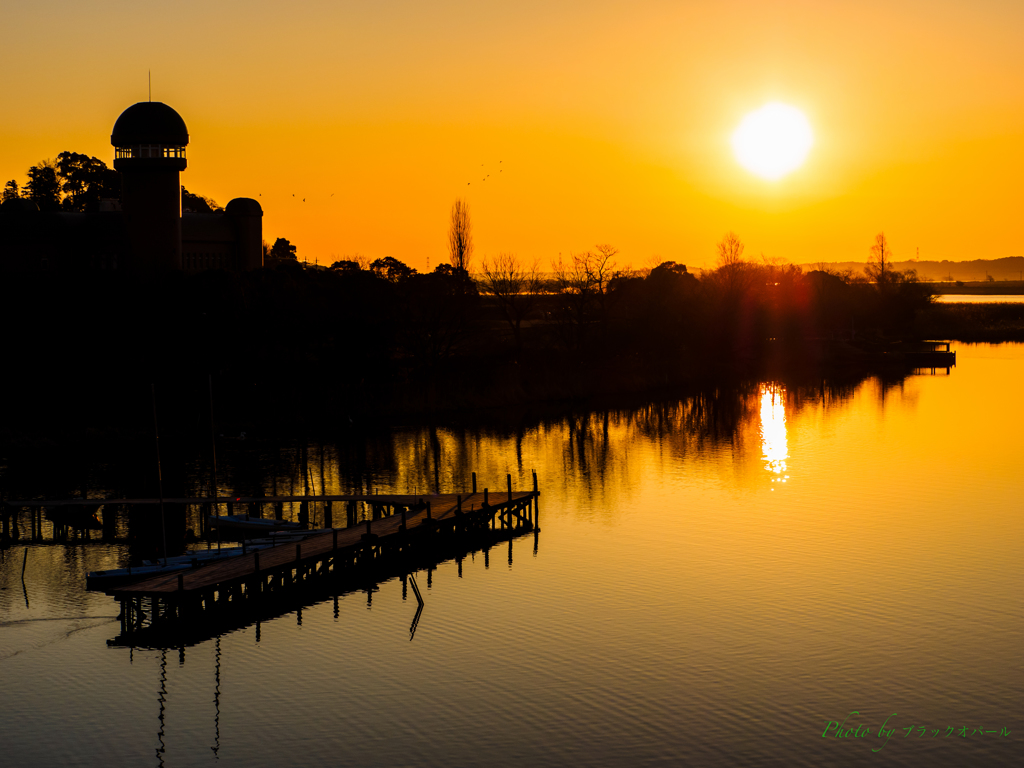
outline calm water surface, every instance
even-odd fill
[[[108,545],[29,546],[22,588],[23,545],[9,548],[0,567],[0,763],[6,765],[351,766],[827,766],[1019,765],[1024,695],[1024,504],[1022,498],[1024,345],[961,346],[952,375],[911,377],[893,386],[871,379],[849,389],[795,389],[766,384],[746,394],[579,416],[500,433],[483,429],[410,429],[325,451],[325,485],[338,493],[367,482],[381,491],[456,490],[474,469],[484,484],[499,488],[507,471],[524,487],[535,468],[541,480],[540,532],[464,562],[462,578],[451,561],[435,570],[418,629],[410,642],[414,603],[402,601],[400,582],[390,580],[371,596],[358,592],[318,604],[253,627],[242,628],[185,649],[165,651],[107,647],[120,630],[112,598],[83,592],[84,573],[125,560],[123,547]],[[854,712],[846,724],[872,727],[868,738],[821,738],[824,728]],[[225,448],[225,476],[247,454]],[[888,741],[875,735],[886,717],[895,731]],[[286,488],[295,476],[275,470],[273,481]],[[248,458],[275,467],[280,459]]]
[[[939,303],[1024,303],[1024,294],[1009,294],[993,295],[971,294],[943,294],[935,296],[935,300]]]

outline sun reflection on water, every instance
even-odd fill
[[[765,469],[773,475],[772,482],[785,482],[789,479],[787,466],[788,450],[785,405],[785,389],[780,386],[765,384],[761,388],[760,431],[762,453]]]

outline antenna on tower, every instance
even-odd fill
[[[152,99],[151,78],[151,70],[152,69],[148,70],[149,90],[149,100],[151,103]]]

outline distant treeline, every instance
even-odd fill
[[[507,254],[484,263],[474,280],[466,269],[445,264],[423,275],[396,259],[336,262],[331,268],[313,269],[287,256],[256,272],[142,275],[109,272],[4,274],[5,382],[8,427],[42,423],[79,428],[149,429],[151,382],[174,424],[197,422],[208,409],[208,377],[213,375],[222,419],[237,424],[361,419],[368,414],[398,415],[639,392],[740,377],[856,364],[872,346],[920,332],[920,316],[931,307],[930,295],[911,275],[890,268],[886,251],[868,267],[874,281],[817,270],[805,273],[793,265],[742,260],[742,245],[733,236],[720,245],[720,265],[698,275],[670,261],[642,273],[616,267],[616,250],[605,245],[558,262],[547,282],[530,266]]]
[[[995,259],[978,259],[967,261],[893,261],[893,268],[899,270],[914,270],[919,280],[939,282],[988,282],[1019,281],[1024,280],[1024,256],[1015,256]],[[839,273],[863,274],[864,263],[847,262],[823,262],[801,265],[804,270],[823,269]]]

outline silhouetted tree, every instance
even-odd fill
[[[717,256],[715,270],[710,274],[712,284],[735,301],[744,293],[753,276],[748,264],[742,257],[745,247],[735,232],[730,231],[724,235],[722,239],[716,246]]]
[[[296,246],[290,243],[289,239],[283,238],[277,238],[270,250],[269,257],[269,261],[278,263],[285,262],[297,262]]]
[[[401,334],[402,345],[418,364],[431,373],[439,363],[449,357],[478,330],[479,324],[475,319],[480,296],[466,271],[443,264],[427,275],[413,272],[401,281],[399,294],[404,311]]]
[[[36,203],[41,211],[52,211],[59,210],[61,202],[60,191],[60,183],[58,179],[55,163],[50,159],[31,167],[28,171],[29,180],[26,189],[26,197]]]
[[[695,317],[698,313],[697,298],[699,287],[696,277],[688,272],[685,266],[668,260],[653,268],[645,279],[635,275],[618,276],[610,287],[610,292],[621,298],[615,313],[616,320],[624,342],[629,348],[646,354],[648,360],[661,367],[670,369],[679,361],[678,354],[694,334]]]
[[[609,289],[614,280],[623,274],[617,270],[614,258],[619,251],[610,245],[598,245],[595,250],[571,255],[567,262],[560,257],[553,265],[555,288],[561,299],[555,319],[569,335],[567,340],[579,350],[584,346],[588,326],[597,322],[606,323],[611,297]]]
[[[484,292],[495,297],[505,319],[513,333],[517,359],[522,349],[521,325],[536,303],[541,287],[539,260],[535,260],[532,265],[524,265],[513,253],[501,253],[491,262],[484,260],[482,266],[483,274],[481,282]]]
[[[373,261],[370,265],[370,271],[376,276],[393,283],[399,283],[404,281],[416,273],[416,270],[410,267],[399,260],[389,256]]]
[[[16,200],[20,198],[21,194],[19,186],[15,180],[11,180],[6,183],[2,192],[2,196],[0,196],[0,202],[4,202],[10,200]]]
[[[334,262],[330,265],[329,270],[343,274],[358,272],[360,271],[360,266],[356,261],[342,259]]]
[[[893,273],[891,265],[892,253],[884,233],[880,232],[875,237],[875,242],[870,249],[870,258],[865,270],[868,277],[881,287],[892,281]]]
[[[222,212],[223,208],[210,198],[203,196],[191,193],[182,186],[182,210],[194,213],[209,214]]]
[[[96,207],[102,198],[120,198],[120,178],[117,172],[107,167],[103,161],[84,154],[64,151],[57,156],[56,169],[64,196],[61,205],[64,210],[82,212]]]
[[[455,201],[451,210],[448,241],[450,264],[457,269],[462,269],[468,272],[473,250],[472,231],[468,203],[460,198]]]
[[[742,256],[745,246],[734,231],[729,231],[717,245],[716,248],[718,254],[717,267],[729,267],[743,263]]]

